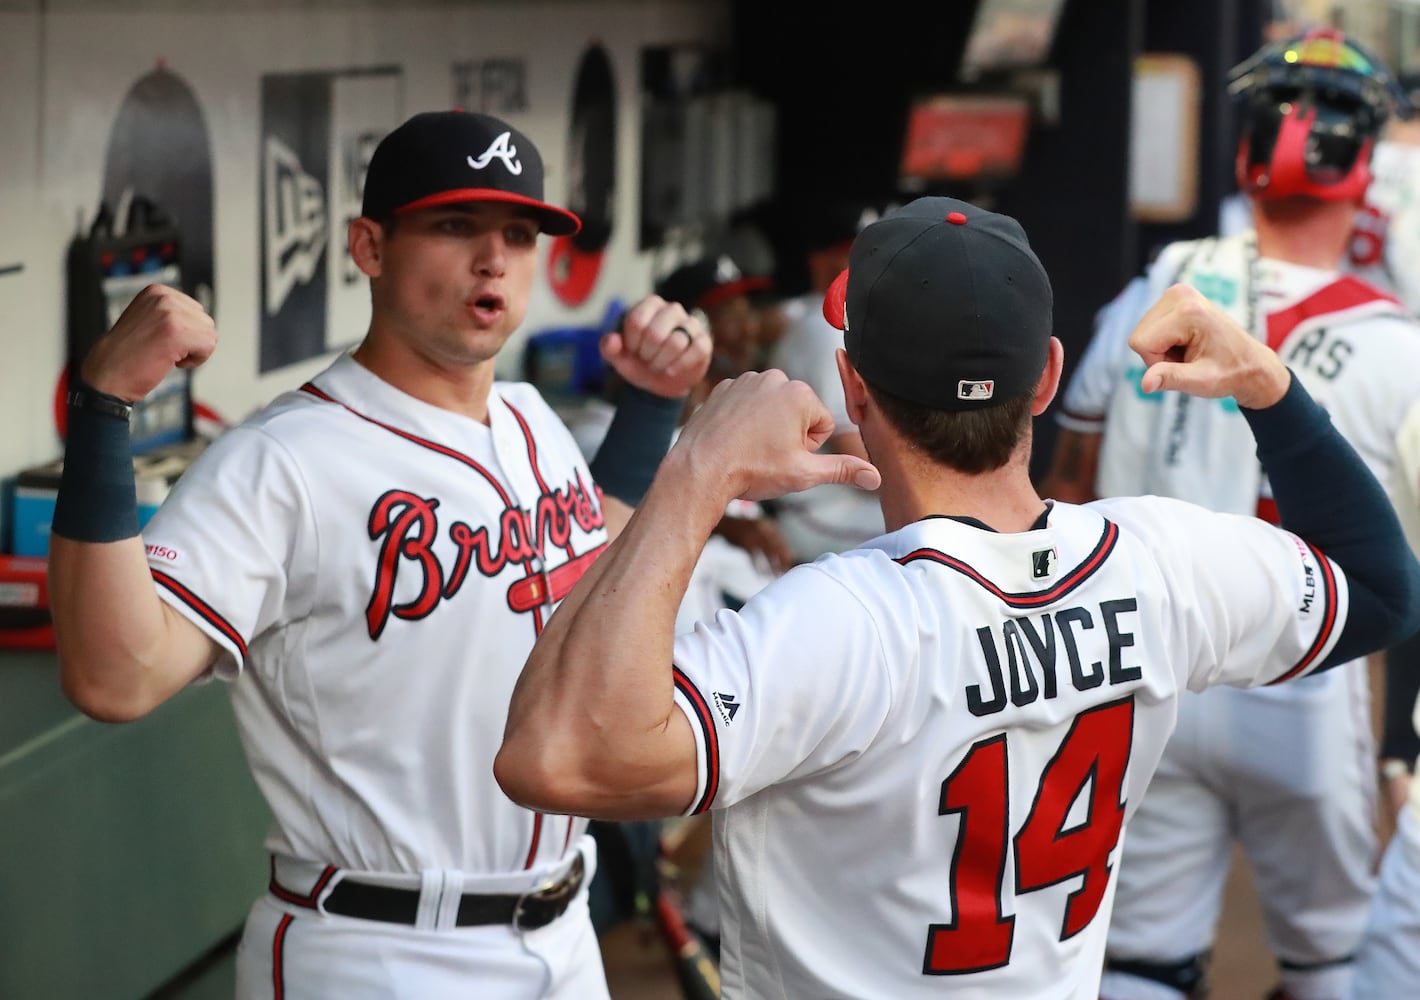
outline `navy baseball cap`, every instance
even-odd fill
[[[530,139],[507,123],[490,115],[457,110],[416,114],[385,136],[372,154],[365,180],[361,215],[377,220],[431,206],[470,202],[493,201],[529,206],[536,213],[541,231],[554,236],[573,235],[582,227],[578,215],[544,202],[544,172],[540,153]]]
[[[736,296],[767,289],[773,284],[767,275],[746,274],[729,253],[717,253],[683,265],[660,280],[655,287],[656,294],[669,301],[679,302],[689,309],[706,308]]]
[[[869,384],[908,402],[940,410],[957,411],[992,406],[1034,390],[1048,360],[1053,324],[1053,294],[1045,271],[1016,220],[948,197],[919,198],[871,223],[853,240],[848,267],[835,281],[824,298],[824,317],[844,332],[847,357]]]

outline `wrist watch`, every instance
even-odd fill
[[[113,395],[101,392],[81,381],[76,380],[69,389],[67,396],[68,406],[95,411],[125,421],[130,419],[135,404]]]

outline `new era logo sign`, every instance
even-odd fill
[[[959,399],[966,400],[983,400],[992,398],[994,394],[994,380],[961,380],[958,384],[957,394]]]
[[[1033,551],[1031,558],[1032,564],[1032,579],[1042,579],[1047,578],[1055,572],[1059,554],[1055,548]]]
[[[712,695],[714,703],[726,725],[732,722],[741,705],[737,701],[735,695],[716,692]]]

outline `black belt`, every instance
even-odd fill
[[[578,854],[566,874],[549,886],[524,894],[464,894],[460,900],[455,921],[457,926],[511,924],[522,930],[536,929],[550,923],[565,911],[581,887],[585,872],[582,856]],[[409,925],[416,925],[421,893],[417,890],[381,886],[348,879],[339,881],[324,900],[325,912],[346,916]]]

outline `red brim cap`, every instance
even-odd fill
[[[825,320],[836,329],[846,330],[846,293],[849,275],[849,271],[845,268],[832,283],[826,292],[822,309]]]
[[[736,296],[772,288],[772,281],[766,276],[751,276],[719,285],[702,295],[694,305],[701,308],[707,308]]]
[[[537,212],[540,231],[555,236],[572,236],[581,229],[581,219],[572,212],[520,194],[496,189],[478,188],[464,188],[444,191],[421,198],[401,206],[394,211],[397,216],[420,209],[444,205],[475,202],[500,202],[528,206]]]

